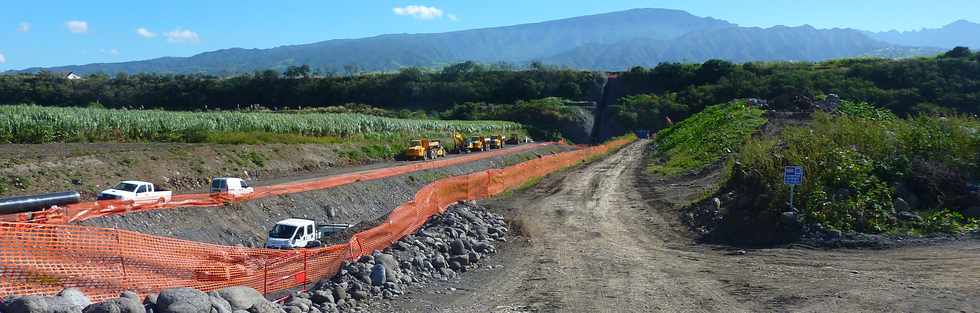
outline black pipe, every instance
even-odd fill
[[[9,214],[42,210],[50,207],[77,203],[80,201],[80,193],[73,191],[62,192],[5,198],[0,199],[0,214]]]

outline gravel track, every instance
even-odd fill
[[[647,141],[639,141],[602,160],[547,178],[530,190],[484,203],[510,217],[513,227],[523,238],[502,246],[499,253],[490,260],[493,269],[464,274],[460,280],[406,296],[389,304],[383,311],[400,312],[752,312],[764,311],[821,312],[918,312],[923,311],[980,312],[980,240],[968,239],[933,245],[885,249],[817,249],[795,246],[741,250],[727,246],[699,244],[679,218],[681,204],[702,195],[706,181],[699,179],[668,184],[643,174],[643,156]],[[452,286],[453,292],[441,292]]]

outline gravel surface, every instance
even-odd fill
[[[373,312],[803,312],[920,312],[925,311],[980,312],[980,242],[974,238],[931,245],[881,249],[813,249],[798,245],[753,249],[699,243],[696,236],[680,218],[683,205],[703,195],[709,180],[665,182],[651,179],[643,171],[643,153],[646,142],[640,141],[603,160],[543,180],[538,186],[510,197],[482,203],[508,217],[518,238],[498,247],[500,252],[487,263],[493,268],[464,274],[464,278],[406,295]]]

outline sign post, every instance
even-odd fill
[[[795,186],[801,184],[804,176],[804,172],[802,166],[785,166],[784,169],[784,183],[790,187],[789,196],[789,206],[791,209],[795,209],[794,204],[794,192]]]

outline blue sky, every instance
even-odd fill
[[[341,38],[356,38],[388,33],[440,32],[481,27],[501,26],[637,8],[669,8],[685,10],[695,15],[719,18],[744,26],[802,25],[809,24],[820,28],[845,27],[872,30],[909,30],[939,27],[959,19],[980,22],[980,5],[974,0],[915,1],[911,0],[825,0],[821,1],[787,0],[644,0],[563,0],[559,1],[525,0],[478,1],[474,0],[441,1],[239,0],[180,0],[158,1],[106,0],[98,1],[48,0],[12,1],[0,4],[0,71],[31,67],[139,60],[164,56],[187,56],[206,51],[232,47],[263,48]]]

